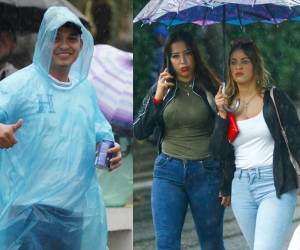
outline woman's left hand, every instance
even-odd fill
[[[112,159],[111,157],[109,171],[111,171],[119,167],[120,166],[121,166],[122,155],[121,152],[121,148],[119,144],[115,142],[114,145],[115,143],[114,147],[110,148],[108,151],[108,153],[112,153],[113,157]]]
[[[224,105],[228,105],[228,103],[227,96],[223,94],[222,90],[222,86],[220,86],[218,91],[215,97],[215,104],[216,104],[219,116],[223,118],[224,119],[226,119],[227,115],[227,113],[224,109]]]
[[[225,207],[229,207],[231,204],[231,196],[225,196],[221,194],[219,194],[220,199],[221,201],[221,205],[223,205]]]

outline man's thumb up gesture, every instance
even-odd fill
[[[15,134],[17,130],[21,127],[23,123],[23,119],[19,119],[15,124],[8,124],[8,125],[0,123],[0,148],[9,148],[16,144],[17,142]]]

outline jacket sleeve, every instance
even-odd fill
[[[153,132],[158,120],[160,112],[162,108],[162,104],[154,104],[152,101],[156,88],[156,85],[154,85],[143,100],[142,104],[140,108],[137,116],[133,124],[133,134],[136,139],[140,140],[148,138]]]
[[[235,162],[234,158],[231,157],[226,160],[222,160],[221,159],[220,164],[223,170],[223,177],[220,189],[220,193],[225,196],[229,196],[231,195],[231,191],[232,181],[234,177],[235,167]]]
[[[229,143],[227,137],[227,132],[229,124],[229,121],[226,119],[222,119],[221,117],[217,116],[215,122],[214,129],[211,138],[210,147],[212,154],[213,158],[216,160],[226,159],[227,157],[225,148],[227,148]]]
[[[229,124],[228,119],[223,119],[217,115],[215,122],[215,126],[211,138],[210,146],[210,150],[214,159],[219,161],[223,171],[223,179],[220,190],[223,195],[231,195],[231,185],[233,177],[234,177],[235,165],[234,149],[232,145],[227,138],[227,132]]]
[[[290,149],[297,162],[300,163],[300,126],[299,119],[297,113],[297,111],[291,100],[287,94],[279,90],[275,89],[274,93],[274,97],[281,121],[282,124],[286,132]]]

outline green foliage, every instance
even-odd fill
[[[136,113],[136,110],[145,94],[146,89],[148,84],[146,75],[149,75],[150,68],[149,67],[149,62],[147,65],[147,62],[151,56],[151,51],[153,48],[153,41],[151,44],[151,39],[149,39],[151,34],[151,27],[147,25],[148,26],[141,26],[141,23],[137,23],[133,25],[133,38],[134,44],[133,48],[134,64],[134,75],[133,79],[134,93],[134,113]],[[133,16],[135,17],[139,11],[140,11],[147,2],[146,0],[139,1],[133,1]]]
[[[133,48],[134,64],[134,75],[133,79],[134,93],[134,112],[135,114],[142,100],[150,86],[149,80],[150,68],[150,63],[148,63],[152,61],[152,51],[154,48],[154,43],[150,36],[151,33],[150,26],[146,26],[140,27],[140,24],[134,24],[134,44]]]

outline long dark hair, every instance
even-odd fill
[[[169,70],[172,75],[176,78],[176,74],[173,68],[170,60],[171,56],[171,47],[173,43],[181,41],[185,43],[187,47],[191,50],[194,57],[195,65],[195,80],[196,78],[195,84],[200,84],[199,87],[203,89],[203,87],[214,95],[217,93],[218,88],[220,84],[220,80],[207,64],[205,62],[200,55],[198,47],[193,36],[189,32],[182,30],[177,30],[171,33],[170,33],[165,43],[164,50],[164,59],[163,70],[169,65]]]
[[[245,39],[238,39],[232,42],[231,47],[228,58],[228,71],[227,78],[226,93],[230,99],[228,100],[233,100],[238,94],[238,88],[236,83],[233,79],[230,69],[230,65],[231,57],[234,52],[241,49],[250,60],[252,64],[256,82],[256,86],[259,91],[266,89],[269,84],[269,80],[270,76],[269,72],[266,70],[264,62],[262,55],[260,51],[252,40],[243,38]]]

